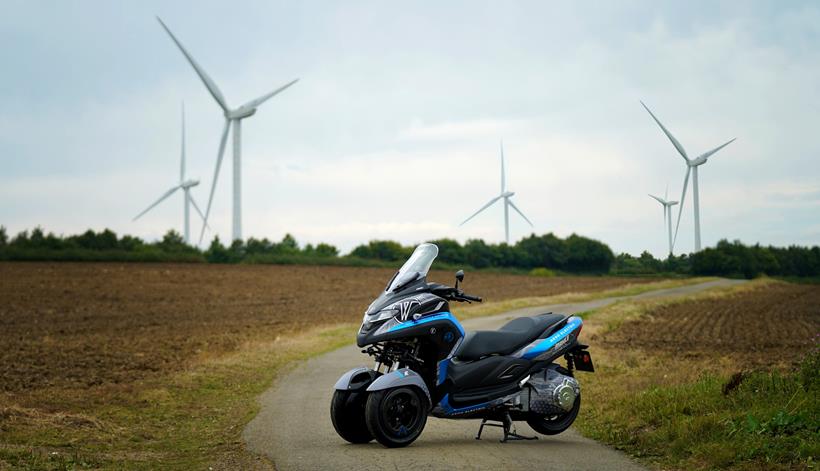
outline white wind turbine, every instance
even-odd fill
[[[700,216],[699,211],[698,166],[705,164],[709,157],[737,139],[735,138],[709,151],[702,154],[694,159],[690,159],[685,150],[678,140],[671,134],[642,101],[640,102],[672,143],[676,149],[685,160],[687,168],[683,186],[673,244],[676,240],[686,194],[690,173],[693,174],[693,194],[695,237],[694,246],[695,252],[699,252],[701,248]]]
[[[185,122],[184,103],[182,109],[182,129],[181,152],[180,180],[178,184],[170,189],[165,193],[155,202],[132,219],[135,221],[139,218],[181,188],[184,194],[184,238],[186,243],[190,245],[190,240],[189,205],[193,205],[195,209],[202,219],[205,227],[207,227],[207,222],[205,216],[194,200],[190,193],[191,188],[198,185],[200,181],[191,179],[185,180],[186,162],[185,129]]]
[[[505,172],[503,148],[503,141],[500,148],[501,154],[501,193],[486,204],[460,224],[460,227],[499,200],[503,198],[504,210],[505,242],[509,245],[509,208],[511,207],[528,223],[533,226],[531,222],[511,200],[511,197],[516,193],[506,190],[505,177]]]
[[[279,88],[248,102],[237,108],[231,109],[220,90],[215,83],[188,52],[158,16],[157,19],[189,62],[212,96],[223,111],[225,122],[220,142],[214,175],[205,214],[206,223],[209,216],[215,189],[222,161],[229,130],[233,124],[233,205],[232,240],[242,240],[241,185],[241,120],[255,114],[259,106],[269,99],[296,83],[298,79],[292,81]],[[204,235],[205,225],[200,235],[200,244]]]
[[[673,252],[672,227],[671,226],[672,210],[672,206],[677,205],[679,201],[671,201],[667,200],[668,196],[668,186],[664,198],[659,197],[651,194],[648,195],[663,205],[664,219],[664,224],[668,226],[668,233],[669,255],[671,256]]]

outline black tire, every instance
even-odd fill
[[[342,438],[351,443],[358,444],[367,443],[371,441],[373,437],[368,428],[365,419],[365,406],[368,394],[364,391],[360,392],[344,391],[336,390],[333,395],[330,410],[332,423],[336,431]]]
[[[544,435],[556,435],[561,433],[570,427],[576,418],[579,412],[581,404],[581,398],[580,393],[576,398],[572,409],[564,414],[551,416],[547,415],[530,415],[527,419],[528,425],[535,431]]]
[[[390,448],[403,447],[412,443],[421,433],[426,423],[427,415],[427,399],[423,392],[413,387],[401,387],[398,388],[372,392],[368,397],[365,412],[367,427],[379,443]]]

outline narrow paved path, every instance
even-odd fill
[[[474,439],[480,422],[476,420],[451,420],[430,418],[421,436],[409,447],[398,449],[386,449],[375,441],[365,445],[350,445],[335,433],[329,417],[329,406],[334,384],[338,377],[352,367],[371,364],[368,357],[352,345],[307,361],[279,379],[273,387],[261,396],[262,411],[244,430],[243,436],[251,450],[270,457],[278,470],[319,470],[323,469],[354,470],[404,469],[408,470],[475,469],[502,470],[522,469],[591,470],[637,470],[644,469],[624,454],[581,436],[573,428],[555,437],[540,436],[538,440],[501,444],[501,429],[494,428],[486,429],[480,442]],[[587,302],[525,308],[493,316],[467,320],[463,323],[466,330],[495,329],[511,318],[550,312],[572,314],[602,307],[623,299],[644,299],[681,296],[721,286],[739,283],[731,280],[718,280],[689,286],[652,291],[633,296],[606,298]],[[523,422],[515,422],[520,434],[536,434]]]

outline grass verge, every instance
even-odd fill
[[[624,345],[618,348],[595,347],[596,373],[582,376],[585,399],[576,427],[586,436],[609,444],[658,469],[815,469],[820,451],[820,346],[816,344],[797,369],[766,371],[747,371],[728,358],[699,359],[666,352],[647,352]],[[682,303],[695,299],[716,299],[766,287],[779,282],[763,279],[735,287],[713,290],[680,299],[619,303],[603,309],[586,313],[585,334],[594,339],[619,328],[623,323],[646,315],[650,310],[663,304]]]

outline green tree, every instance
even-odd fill
[[[283,238],[277,245],[277,252],[283,254],[296,254],[299,252],[299,248],[298,244],[296,240],[291,234],[287,233]]]
[[[566,270],[576,272],[587,272],[606,273],[610,270],[614,257],[610,248],[606,245],[596,240],[595,240],[573,234],[566,239],[567,249],[567,254]]]
[[[166,253],[175,253],[195,251],[195,249],[187,245],[182,237],[179,233],[172,229],[167,232],[163,237],[161,241],[156,244],[156,246]]]
[[[495,252],[492,247],[488,245],[481,239],[469,239],[464,246],[465,259],[468,264],[478,269],[495,266]]]
[[[205,254],[206,260],[210,263],[233,263],[237,260],[234,259],[233,253],[226,248],[220,241],[219,237],[215,236]]]
[[[392,241],[382,241],[374,240],[365,245],[361,245],[355,248],[350,255],[356,257],[389,261],[399,261],[403,260],[409,256],[409,250],[402,247],[399,243]]]
[[[4,226],[0,226],[0,247],[4,247],[9,244],[8,243],[8,238],[6,229]]]
[[[439,252],[437,259],[442,262],[454,265],[465,264],[465,253],[463,248],[456,240],[444,238],[430,242],[438,246]]]
[[[330,258],[337,257],[339,253],[338,249],[334,246],[324,243],[319,243],[315,248],[314,252],[317,257]]]

